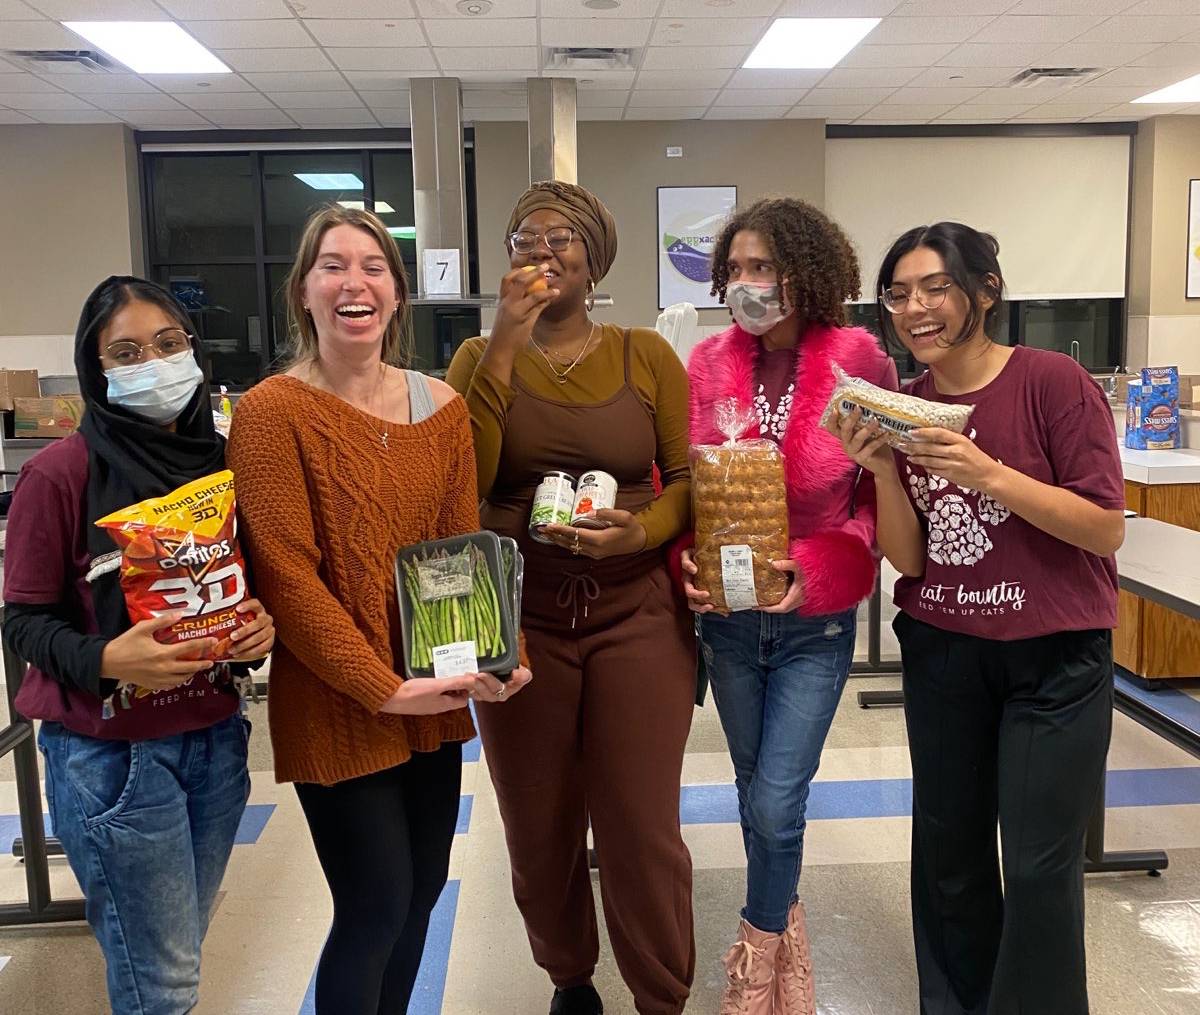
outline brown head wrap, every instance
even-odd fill
[[[534,211],[548,209],[560,213],[581,236],[585,243],[592,282],[598,283],[609,271],[616,257],[617,247],[616,225],[611,213],[597,197],[581,186],[557,181],[544,181],[533,184],[518,200],[509,221],[506,236],[511,236],[525,218]]]

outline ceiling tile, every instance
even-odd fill
[[[121,112],[129,110],[147,111],[151,110],[168,111],[185,109],[184,105],[171,96],[158,91],[146,94],[138,93],[126,94],[93,95],[88,98],[97,107],[113,112]]]
[[[21,0],[0,0],[0,21],[11,20],[35,20],[39,19],[39,13]]]
[[[47,20],[38,21],[0,21],[0,49],[65,49],[80,48],[86,44],[81,37],[57,24]]]
[[[1021,105],[1028,106],[1037,104],[1045,100],[1044,94],[1039,92],[1036,87],[1029,88],[995,87],[983,89],[971,100],[971,105]]]
[[[957,104],[971,100],[983,90],[977,87],[962,88],[958,87],[927,88],[913,87],[905,87],[897,90],[883,102],[890,104],[921,105],[930,104]]]
[[[342,92],[316,91],[309,92],[299,91],[267,93],[269,98],[279,106],[290,111],[316,109],[339,109],[362,108],[363,103],[356,93],[350,91]]]
[[[605,108],[624,107],[629,97],[629,90],[604,89],[602,90],[581,90],[578,94],[578,100],[577,104],[580,111],[592,109]]]
[[[426,41],[419,22],[413,19],[392,18],[385,20],[308,20],[303,23],[323,47],[412,47],[425,45]]]
[[[789,105],[740,107],[713,105],[705,115],[705,120],[722,120],[734,122],[746,120],[770,120],[783,119],[793,107]]]
[[[490,122],[518,122],[527,121],[528,117],[527,108],[512,107],[503,109],[477,109],[469,111],[464,111],[464,120],[471,122],[485,121]]]
[[[139,128],[180,129],[197,128],[210,128],[213,124],[199,114],[188,110],[176,111],[149,111],[129,111],[121,117],[127,122]]]
[[[250,49],[262,47],[275,48],[295,47],[300,48],[313,46],[312,40],[297,20],[244,20],[240,21],[188,21],[184,26],[189,33],[209,48]]]
[[[642,70],[659,70],[688,69],[698,67],[731,69],[741,66],[750,50],[745,44],[737,46],[656,46],[645,49]]]
[[[207,118],[220,127],[228,129],[236,129],[248,127],[296,127],[295,121],[280,109],[234,109],[212,111],[206,114]]]
[[[896,68],[850,69],[834,68],[820,82],[821,87],[846,87],[857,88],[888,87],[892,88],[907,85],[920,71],[915,68]]]
[[[1053,42],[1066,43],[1074,40],[1102,22],[1103,16],[1004,16],[996,19],[989,24],[986,31],[981,33],[979,41],[991,44]]]
[[[0,109],[0,124],[10,125],[17,124],[32,124],[42,122],[31,117],[16,111],[5,109]]]
[[[492,49],[469,47],[443,47],[435,49],[435,56],[444,71],[461,70],[517,70],[533,72],[538,68],[538,55],[535,47],[513,47]]]
[[[578,118],[581,122],[588,121],[620,121],[623,117],[623,108],[619,107],[593,107],[595,108],[579,109]]]
[[[480,90],[476,89],[464,90],[462,102],[464,108],[478,109],[483,108],[515,108],[521,105],[527,105],[527,99],[524,89],[514,88],[499,90]]]
[[[1129,61],[1132,65],[1139,66],[1189,68],[1193,73],[1200,72],[1200,43],[1174,43],[1162,46],[1143,56]]]
[[[940,66],[961,67],[1009,67],[1014,66],[1029,67],[1049,56],[1057,47],[1052,43],[1017,44],[967,43],[957,48],[938,62]]]
[[[806,101],[800,103],[788,114],[788,118],[826,119],[855,119],[864,114],[872,107],[866,104],[856,105],[835,105],[813,104]]]
[[[984,116],[959,115],[956,111],[952,113],[935,119],[930,123],[955,125],[996,124],[1008,122],[1009,117],[997,116],[990,117]]]
[[[863,120],[886,121],[926,121],[931,120],[941,115],[947,110],[947,106],[931,105],[878,105],[863,116]]]
[[[1061,116],[1068,119],[1075,119],[1100,114],[1112,107],[1114,103],[1099,102],[1095,103],[1066,103],[1053,102],[1042,104],[1031,109],[1025,115],[1037,115],[1054,117]]]
[[[415,18],[417,14],[409,0],[353,0],[349,3],[344,0],[303,0],[296,4],[297,11],[305,20],[316,19],[360,19],[407,20]]]
[[[81,98],[62,92],[48,92],[44,93],[0,93],[0,106],[24,111],[90,109],[96,106]]]
[[[760,69],[744,69],[735,72],[729,81],[727,87],[747,88],[789,88],[804,89],[815,86],[825,78],[828,72],[823,70],[782,70]]]
[[[1138,119],[1138,120],[1161,115],[1174,115],[1184,112],[1188,107],[1184,105],[1138,104],[1124,104],[1111,107],[1105,111],[1105,116],[1131,120]]]
[[[375,119],[384,127],[408,127],[411,123],[411,115],[409,110],[390,109],[374,111]]]
[[[1149,42],[1166,43],[1175,41],[1192,32],[1200,31],[1200,15],[1194,15],[1195,7],[1192,16],[1114,17],[1081,36],[1077,41],[1081,43],[1096,42],[1126,43]]]
[[[437,67],[431,50],[427,48],[406,47],[388,48],[350,47],[346,48],[332,48],[326,51],[339,69],[350,71],[376,71],[415,72],[436,71]]]
[[[1024,68],[1018,67],[999,68],[985,67],[975,68],[929,67],[909,84],[914,87],[984,87],[998,85],[1008,81]]]
[[[1132,16],[1182,15],[1195,14],[1195,7],[1194,0],[1142,0],[1125,9],[1123,13]]]
[[[333,66],[322,50],[314,46],[301,48],[228,49],[216,51],[216,55],[232,69],[241,72],[268,72],[332,70]]]
[[[895,89],[879,88],[830,88],[818,87],[808,93],[803,101],[812,105],[864,105],[873,106],[887,97]]]
[[[1096,79],[1095,84],[1099,86],[1122,86],[1129,85],[1151,90],[1173,84],[1187,76],[1177,68],[1169,67],[1145,67],[1132,66],[1117,68]]]
[[[1148,54],[1158,47],[1158,43],[1130,43],[1125,45],[1114,43],[1078,42],[1064,45],[1054,50],[1047,59],[1047,63],[1053,66],[1094,67],[1109,68],[1121,66],[1137,58]]]
[[[852,50],[837,66],[843,68],[915,67],[926,68],[934,64],[954,49],[954,43],[887,45],[861,45]]]
[[[74,81],[76,75],[45,75],[41,76],[28,73],[5,73],[0,76],[0,92],[10,93],[25,92],[50,92],[57,91],[60,87],[76,91],[70,83],[60,85],[61,80],[65,78],[70,82]]]
[[[238,74],[188,75],[142,75],[149,82],[168,92],[174,93],[247,92],[254,90],[254,86]]]
[[[341,128],[378,126],[378,123],[371,111],[365,108],[358,109],[332,109],[320,110],[306,109],[288,112],[302,127],[322,127]]]
[[[628,109],[624,117],[625,121],[647,121],[700,119],[706,111],[706,106],[694,107],[656,108],[642,107]]]
[[[720,40],[726,44],[756,44],[764,33],[769,23],[765,18],[748,18],[740,22],[720,19],[692,18],[675,20],[660,19],[656,24],[650,40],[652,45],[688,45],[699,46],[709,44],[714,40]]]
[[[537,44],[537,23],[535,19],[468,19],[459,21],[438,20],[425,23],[425,29],[432,45],[453,47],[488,46],[492,47],[511,46],[532,46]]]
[[[731,88],[724,90],[718,97],[714,105],[723,106],[784,106],[788,108],[800,101],[808,92],[803,89],[786,90],[764,89],[738,89]]]
[[[433,19],[446,18],[459,19],[464,16],[456,10],[456,0],[414,0],[419,16],[425,19]],[[538,14],[537,0],[503,0],[502,9],[505,16],[519,18],[534,17]],[[486,17],[494,16],[494,12]],[[333,1],[340,4],[340,0]]]
[[[702,68],[691,70],[661,71],[642,70],[637,77],[636,86],[641,89],[661,89],[722,88],[730,80],[731,72],[727,69],[714,70]]]
[[[631,88],[634,83],[636,72],[632,70],[591,72],[576,71],[545,71],[543,77],[575,77],[579,90],[594,89]]]
[[[49,90],[50,84],[78,94],[149,93],[158,94],[158,90],[151,84],[134,74],[45,74],[40,77],[49,84],[39,90]],[[10,82],[0,79],[0,91],[25,90],[9,88]]]
[[[118,123],[124,122],[118,115],[100,110],[62,110],[60,111],[40,111],[34,114],[40,122],[48,124],[74,125],[81,124]]]
[[[1014,0],[910,0],[910,2],[903,2],[892,12],[893,16],[907,17],[926,16],[991,15],[995,16],[1007,12],[1013,5]]]
[[[662,11],[658,18],[672,20],[693,17],[717,18],[722,19],[763,17],[768,18],[776,15],[780,0],[737,0],[725,6],[720,6],[700,0],[664,0]]]
[[[717,96],[717,90],[646,90],[633,92],[630,99],[630,107],[681,107],[708,106]]]
[[[776,16],[785,17],[882,17],[892,13],[904,0],[786,0]]]
[[[292,19],[293,13],[283,0],[158,0],[158,4],[176,19],[198,21],[221,20]]]
[[[1008,103],[987,105],[975,104],[966,104],[957,106],[952,115],[971,118],[978,117],[1007,119],[1032,109],[1033,103]]]
[[[518,71],[492,70],[486,71],[454,70],[443,75],[458,78],[461,82],[490,83],[496,84],[507,83],[524,83],[530,73]],[[354,83],[356,88],[362,90],[371,86],[359,83],[363,79],[381,79],[394,77],[376,72],[348,72],[346,76]],[[401,88],[408,88],[406,77],[403,82],[394,86]]]
[[[153,0],[33,0],[43,15],[55,21],[140,20],[168,20],[167,16]]]
[[[660,0],[621,0],[620,6],[609,10],[594,10],[583,7],[581,0],[541,0],[540,9],[540,16],[544,19],[577,18],[584,14],[590,19],[654,18],[658,13]],[[673,0],[668,0],[661,17],[676,17],[680,12],[670,12]],[[505,0],[503,7],[506,16],[520,16],[509,12],[509,1]],[[685,0],[692,8],[694,14],[697,5],[693,0]],[[778,6],[777,0],[769,0],[773,9]],[[714,17],[713,9],[705,7],[704,10]],[[757,12],[745,11],[748,16]],[[743,5],[739,3],[739,11]]]
[[[994,21],[990,16],[956,16],[952,17],[888,17],[866,37],[871,45],[920,44],[943,43],[963,43]]]
[[[375,92],[379,93],[401,91],[407,93],[410,86],[410,80],[409,75],[397,72],[363,71],[348,71],[345,76],[351,85],[361,92]]]
[[[548,19],[544,17],[541,21],[541,41],[543,46],[573,47],[592,46],[623,47],[640,47],[646,44],[653,23],[652,19]],[[521,42],[536,42],[536,33],[533,38],[517,40]],[[434,22],[431,28],[442,23]]]
[[[381,110],[395,110],[402,109],[407,113],[410,108],[410,92],[366,92],[361,96],[368,107],[377,112]]]
[[[345,78],[338,72],[302,72],[298,73],[276,72],[254,73],[245,75],[246,79],[254,86],[264,91],[344,91],[350,88]]]
[[[1038,15],[1089,15],[1108,16],[1125,11],[1135,0],[1023,0],[1006,12],[1011,16]]]
[[[1110,105],[1127,103],[1139,97],[1147,92],[1145,88],[1136,86],[1116,87],[1105,87],[1089,85],[1084,85],[1065,92],[1062,101],[1101,102]]]
[[[236,110],[271,109],[275,108],[268,97],[258,92],[225,93],[217,92],[199,95],[191,94],[179,98],[192,109],[203,112],[213,111]]]

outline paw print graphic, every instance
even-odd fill
[[[928,550],[930,559],[939,564],[959,566],[971,566],[979,562],[993,547],[991,540],[963,498],[954,493],[941,498],[929,516]]]
[[[993,526],[997,526],[1005,522],[1011,515],[1010,510],[986,494],[980,494],[977,503],[978,515],[981,521]]]

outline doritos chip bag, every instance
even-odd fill
[[[174,611],[184,611],[185,618],[155,635],[162,643],[173,644],[214,637],[221,640],[214,650],[202,656],[210,661],[223,661],[233,656],[232,632],[252,621],[253,614],[238,614],[235,608],[247,598],[245,562],[237,540],[233,473],[227,470],[191,482],[164,497],[148,499],[98,520],[95,525],[108,529],[122,552],[121,581],[130,618],[135,623]]]

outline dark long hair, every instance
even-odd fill
[[[998,258],[999,244],[994,236],[961,223],[944,221],[911,229],[894,242],[881,264],[875,291],[881,331],[887,341],[895,347],[902,347],[891,314],[883,304],[880,294],[891,286],[897,264],[905,255],[923,246],[939,254],[945,266],[945,274],[967,295],[969,306],[968,315],[959,334],[945,344],[950,348],[969,339],[977,330],[982,319],[984,332],[989,339],[995,340],[1005,315],[1003,299],[1004,282]],[[981,299],[986,296],[993,301],[985,310]]]

